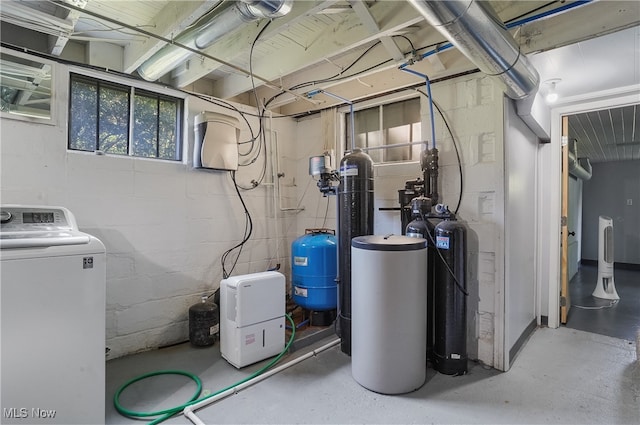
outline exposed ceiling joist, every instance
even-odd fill
[[[604,1],[590,3],[586,6],[575,8],[567,15],[568,19],[563,19],[559,15],[527,24],[521,31],[515,31],[515,36],[525,53],[540,52],[586,40],[640,24],[640,2],[635,1],[615,2],[617,7],[612,7],[614,2]]]
[[[322,43],[315,43],[307,49],[299,48],[276,50],[265,57],[254,61],[254,70],[264,77],[273,80],[279,80],[282,76],[322,63],[326,57],[331,58],[360,47],[385,36],[391,36],[397,31],[422,21],[422,16],[418,16],[413,8],[407,2],[377,2],[369,9],[377,22],[383,22],[379,34],[373,36],[355,14],[346,14],[342,20],[337,21],[322,33]],[[214,82],[214,95],[224,98],[232,97],[251,89],[251,80],[231,74],[231,76]],[[348,31],[343,30],[348,27]]]
[[[362,86],[369,86],[369,89],[378,89],[380,80],[395,74],[403,74],[397,70],[399,62],[392,60],[383,45],[375,45],[371,41],[369,44],[346,52],[339,56],[319,62],[298,72],[287,75],[280,80],[284,87],[300,87],[297,91],[302,93],[318,89],[331,90],[335,87],[343,87],[351,82],[356,82]],[[426,60],[419,66],[422,71],[434,76],[444,75],[454,57],[450,52],[444,56],[433,55],[428,58],[437,57],[436,65],[430,60]],[[423,28],[411,33],[410,37],[420,41],[426,45],[434,45],[443,41],[442,37],[430,28]],[[280,107],[297,99],[287,94],[280,96],[270,104],[270,108]],[[269,87],[258,87],[258,98],[267,99],[278,93]],[[357,59],[357,65],[351,66]],[[407,46],[407,51],[411,47]]]
[[[74,28],[75,22],[70,19],[62,18],[35,8],[30,7],[20,2],[12,1],[3,1],[2,6],[0,11],[3,21],[9,22],[19,26],[24,26],[38,32],[54,35],[60,34],[69,36]]]
[[[59,35],[49,35],[49,46],[51,54],[58,56],[61,54],[70,38],[70,34],[62,33]],[[74,28],[82,12],[75,10],[67,10],[58,7],[56,15],[59,15],[72,24],[72,28]],[[88,0],[61,0],[65,3],[72,4],[82,9],[86,6]]]
[[[203,52],[214,57],[224,57],[231,62],[235,61],[239,58],[248,56],[251,44],[264,24],[260,21],[257,25],[251,24],[232,33],[225,39],[216,43]],[[273,20],[263,34],[262,39],[264,40],[274,36],[301,22],[310,16],[336,3],[337,0],[314,2],[308,1],[295,3],[290,13],[283,17]],[[220,68],[221,63],[201,58],[192,58],[186,68],[173,81],[177,87],[184,87]],[[255,74],[261,74],[258,70]]]
[[[372,15],[366,3],[354,0],[350,0],[349,3],[372,35],[379,34],[381,29],[375,19]],[[404,56],[402,52],[398,47],[390,36],[382,36],[380,39],[392,58],[397,61],[403,60]]]
[[[213,8],[220,4],[220,0],[200,0],[198,1],[171,1],[160,11],[149,25],[153,26],[152,32],[159,35],[164,38],[173,39],[179,34],[195,22],[203,15]],[[166,43],[158,39],[150,37],[142,41],[133,42],[126,46],[124,50],[124,72],[129,73],[134,71],[147,59],[163,47]]]

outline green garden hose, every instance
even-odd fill
[[[220,390],[205,397],[199,398],[202,390],[202,383],[199,377],[189,372],[178,370],[164,370],[147,373],[134,378],[128,381],[119,388],[114,395],[114,405],[116,409],[121,415],[137,419],[149,418],[159,416],[150,422],[150,425],[158,424],[183,411],[186,407],[215,396],[221,393],[244,383],[264,373],[279,361],[289,349],[295,337],[295,324],[290,315],[285,315],[292,327],[292,332],[289,340],[282,351],[269,363],[249,376]],[[181,405],[163,410],[151,412],[139,412],[128,409],[122,406],[119,399],[123,391],[132,384],[150,377],[160,375],[182,375],[190,378],[196,383],[197,387],[196,391],[190,400]]]

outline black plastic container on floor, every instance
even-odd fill
[[[219,333],[219,321],[218,308],[216,304],[208,300],[208,296],[202,296],[201,302],[193,305],[189,309],[189,339],[192,345],[199,346],[209,346],[214,344]]]

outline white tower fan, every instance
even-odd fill
[[[619,300],[620,298],[616,290],[614,282],[614,257],[613,253],[614,249],[613,240],[613,220],[609,217],[599,216],[599,228],[598,233],[599,237],[598,258],[598,274],[596,287],[591,295],[598,298],[612,300]]]

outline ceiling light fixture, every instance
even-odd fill
[[[562,80],[558,78],[554,79],[546,80],[544,84],[548,86],[546,94],[545,99],[547,103],[554,103],[558,101],[559,96],[556,90],[556,85]]]

